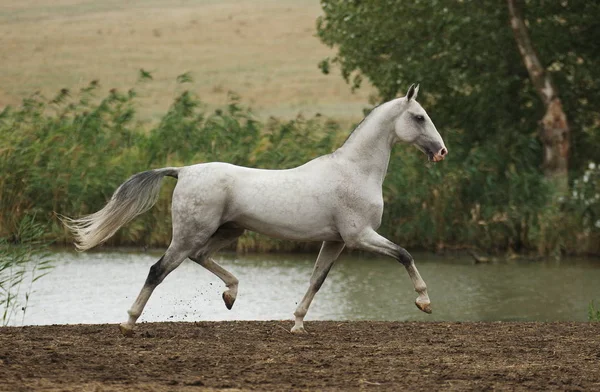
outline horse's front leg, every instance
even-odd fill
[[[302,300],[294,313],[295,317],[295,324],[290,331],[293,333],[305,333],[305,330],[303,326],[303,320],[313,299],[325,280],[334,262],[338,257],[342,251],[345,245],[343,242],[329,242],[325,241],[323,244],[315,264],[310,280],[310,285]]]
[[[367,229],[357,235],[345,237],[344,239],[349,247],[357,248],[392,257],[404,265],[413,283],[415,290],[419,295],[415,302],[416,306],[425,313],[432,313],[431,305],[426,286],[415,265],[414,260],[408,251],[385,238],[372,229]]]

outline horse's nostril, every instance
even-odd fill
[[[445,156],[447,154],[447,150],[444,148],[442,148],[439,153],[441,156]]]

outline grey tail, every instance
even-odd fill
[[[59,217],[65,225],[74,235],[76,248],[80,251],[85,251],[107,240],[121,227],[137,216],[150,209],[157,202],[163,176],[178,178],[180,168],[168,167],[164,168],[146,171],[134,175],[118,187],[107,204],[99,211],[89,215],[74,219],[62,216]]]

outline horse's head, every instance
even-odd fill
[[[412,84],[408,91],[406,97],[399,99],[401,105],[404,105],[404,109],[395,121],[395,132],[400,141],[413,144],[427,155],[430,161],[438,162],[444,159],[448,152],[443,140],[427,113],[416,100],[419,89],[419,87]]]

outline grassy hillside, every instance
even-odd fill
[[[103,89],[128,88],[134,84],[137,72],[141,67],[153,73],[154,81],[141,95],[139,105],[142,118],[155,120],[164,113],[175,96],[173,81],[177,75],[190,71],[194,79],[193,90],[212,108],[225,104],[227,91],[233,90],[263,118],[271,115],[290,118],[301,112],[308,115],[320,112],[339,119],[357,121],[372,89],[364,88],[355,95],[338,75],[324,76],[317,67],[317,63],[333,52],[314,37],[315,19],[321,12],[318,0],[225,0],[221,1],[203,0],[128,0],[5,0],[0,3],[0,109],[8,104],[16,104],[37,90],[49,96],[62,88],[77,90],[98,79]]]

